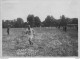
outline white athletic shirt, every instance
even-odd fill
[[[30,33],[27,33],[28,37],[32,40],[32,39],[34,36],[34,30],[31,28],[30,27]],[[29,31],[27,28],[26,31],[26,32]]]

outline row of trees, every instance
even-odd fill
[[[22,18],[18,18],[13,20],[2,20],[2,27],[5,28],[9,26],[13,28],[20,28],[24,27],[23,28],[28,26],[26,25],[30,25],[32,27],[41,27],[39,26],[46,27],[50,27],[57,26],[55,27],[60,26],[58,27],[63,26],[67,26],[67,24],[78,24],[78,18],[68,18],[63,15],[59,17],[61,18],[60,19],[56,19],[52,16],[48,15],[42,23],[40,19],[38,16],[31,15],[28,15],[27,20],[25,23],[24,20]]]

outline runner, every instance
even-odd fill
[[[25,33],[28,34],[29,41],[30,45],[33,45],[33,42],[31,40],[33,39],[34,35],[34,31],[31,27],[30,29],[30,24],[28,27],[28,31]]]
[[[8,25],[7,29],[7,33],[9,36],[9,32],[10,28]]]

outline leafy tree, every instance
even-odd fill
[[[51,17],[52,21],[51,26],[57,26],[58,22],[57,23],[57,19],[55,19],[52,15]]]
[[[19,28],[23,27],[24,22],[22,18],[16,18],[18,19],[10,20],[4,20],[6,21],[2,20],[2,24],[3,28],[11,27],[14,28]]]
[[[57,19],[56,22],[56,27],[60,28],[60,19]]]
[[[62,26],[64,31],[66,31],[67,27],[67,23],[68,21],[64,15],[63,14],[60,18],[61,22],[60,20],[60,26]]]
[[[32,27],[34,26],[34,15],[28,15],[27,20],[28,24]]]
[[[52,16],[48,15],[43,22],[43,25],[47,27],[55,26],[56,24],[56,19]]]
[[[4,20],[6,21],[2,20],[2,26],[3,28],[12,27],[13,23],[13,21],[11,20]]]
[[[60,18],[60,25],[62,26],[66,26],[67,25],[67,21],[64,15],[63,14]]]
[[[72,20],[72,24],[78,24],[78,18],[73,18]]]
[[[26,28],[28,24],[27,22],[24,22],[23,27]]]
[[[10,22],[11,21],[7,20],[5,22],[5,27],[7,28],[9,26]]]
[[[40,27],[41,23],[41,22],[38,16],[34,17],[34,26],[36,27]]]
[[[51,25],[53,21],[51,17],[51,16],[48,15],[43,22],[44,26],[48,27],[51,26]]]
[[[15,22],[15,27],[21,28],[22,26],[23,28],[23,24],[24,22],[22,18],[17,18],[17,20]]]

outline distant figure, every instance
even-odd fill
[[[34,31],[31,27],[30,29],[30,25],[28,25],[27,29],[28,27],[28,31],[25,33],[28,34],[29,40],[30,45],[32,45],[34,44],[30,41],[33,39],[34,33]]]
[[[67,28],[65,25],[63,28],[63,29],[66,33]]]
[[[67,27],[65,26],[64,30],[65,28],[65,33],[67,31]]]
[[[8,25],[7,29],[7,33],[9,36],[9,32],[10,28]]]

